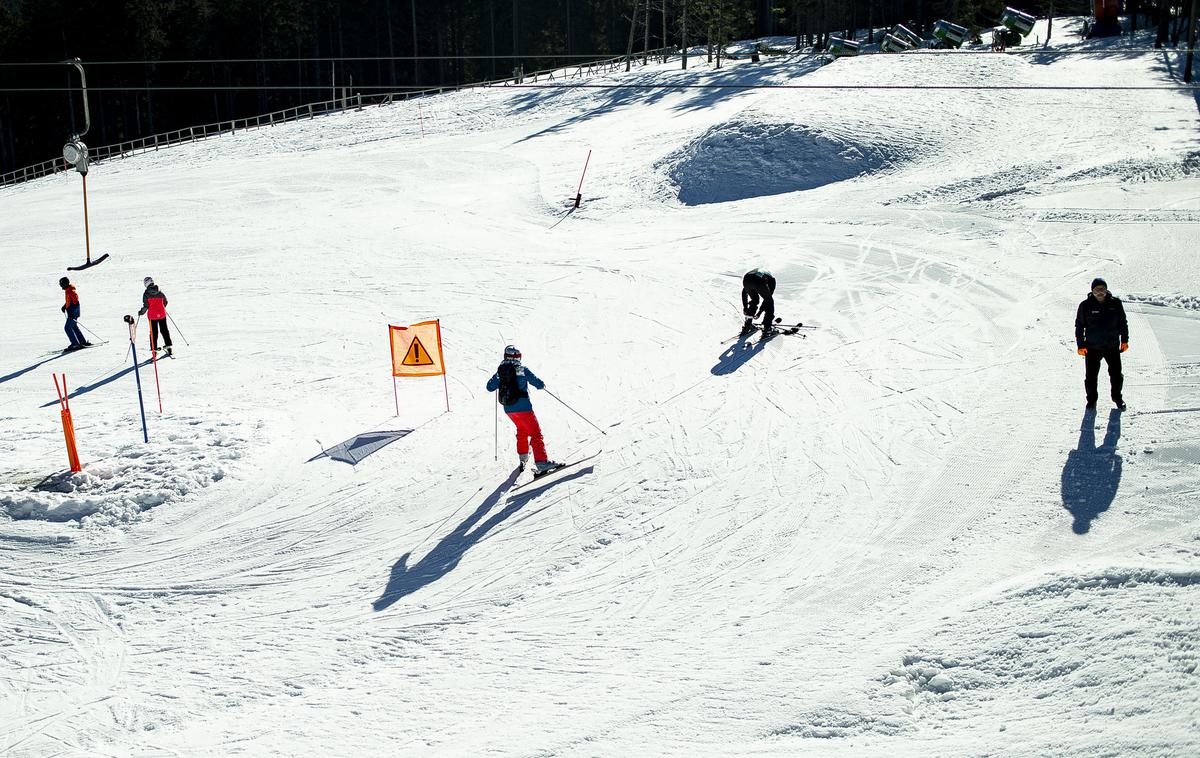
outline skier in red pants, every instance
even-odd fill
[[[514,345],[505,347],[504,359],[487,383],[487,391],[499,391],[499,399],[505,411],[516,427],[517,450],[522,468],[529,462],[531,446],[535,465],[535,475],[543,474],[560,467],[559,463],[548,459],[541,430],[527,391],[530,384],[539,389],[545,389],[545,383],[529,369],[521,364],[521,353]]]

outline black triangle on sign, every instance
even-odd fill
[[[403,366],[433,366],[434,362],[428,352],[420,341],[418,337],[414,337],[409,349],[402,362]]]

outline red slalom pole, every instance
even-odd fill
[[[54,374],[54,380],[60,403],[60,413],[62,421],[70,468],[72,472],[82,471],[77,452],[73,422],[69,407],[69,397],[66,380],[64,371],[61,391],[59,387],[58,376]]]
[[[163,412],[161,396],[161,391],[159,381],[159,375],[157,370],[156,353],[153,342],[153,328],[149,318],[148,320],[148,326],[150,326],[152,347],[151,351],[152,355],[152,362],[154,369],[156,384],[156,390],[158,401],[160,414]]]
[[[574,203],[574,208],[576,209],[580,207],[581,199],[581,191],[583,182],[586,175],[587,167],[590,162],[591,148],[589,150],[579,185],[577,190],[577,194]]]

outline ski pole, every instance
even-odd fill
[[[77,320],[76,323],[93,336],[95,336],[100,343],[101,344],[107,344],[108,340],[105,340],[81,322]]]
[[[608,433],[606,432],[581,414],[552,392],[548,390],[544,390],[553,398],[570,410],[598,431],[605,435]]]
[[[496,404],[494,410],[494,425],[495,429],[494,434],[494,460],[498,460],[498,426],[499,404],[499,398],[497,393]]]
[[[167,312],[167,317],[170,321],[172,326],[187,345],[190,347],[190,344],[186,338],[181,332],[178,328],[172,317]]]

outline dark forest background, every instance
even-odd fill
[[[61,89],[78,86],[78,73],[58,61],[79,57],[87,68],[92,124],[86,143],[102,145],[185,127],[259,114],[299,104],[331,99],[333,82],[366,94],[507,77],[519,63],[526,72],[575,61],[624,54],[630,41],[630,19],[645,0],[0,0],[0,173],[58,156],[65,139],[83,125],[79,94]],[[800,44],[813,44],[824,33],[908,23],[923,30],[939,17],[984,29],[996,24],[1005,0],[649,0],[649,49],[668,45],[680,45],[685,11],[689,46],[772,35],[799,37]],[[1084,14],[1091,8],[1090,0],[1059,0],[1056,12]],[[1043,15],[1055,4],[1048,0],[1013,3],[1032,14]],[[633,39],[634,52],[642,49],[648,35],[640,25]],[[174,91],[169,87],[204,87],[213,89]],[[54,88],[59,91],[23,92],[25,88]],[[408,60],[413,55],[440,59]],[[356,61],[332,58],[372,58]]]

